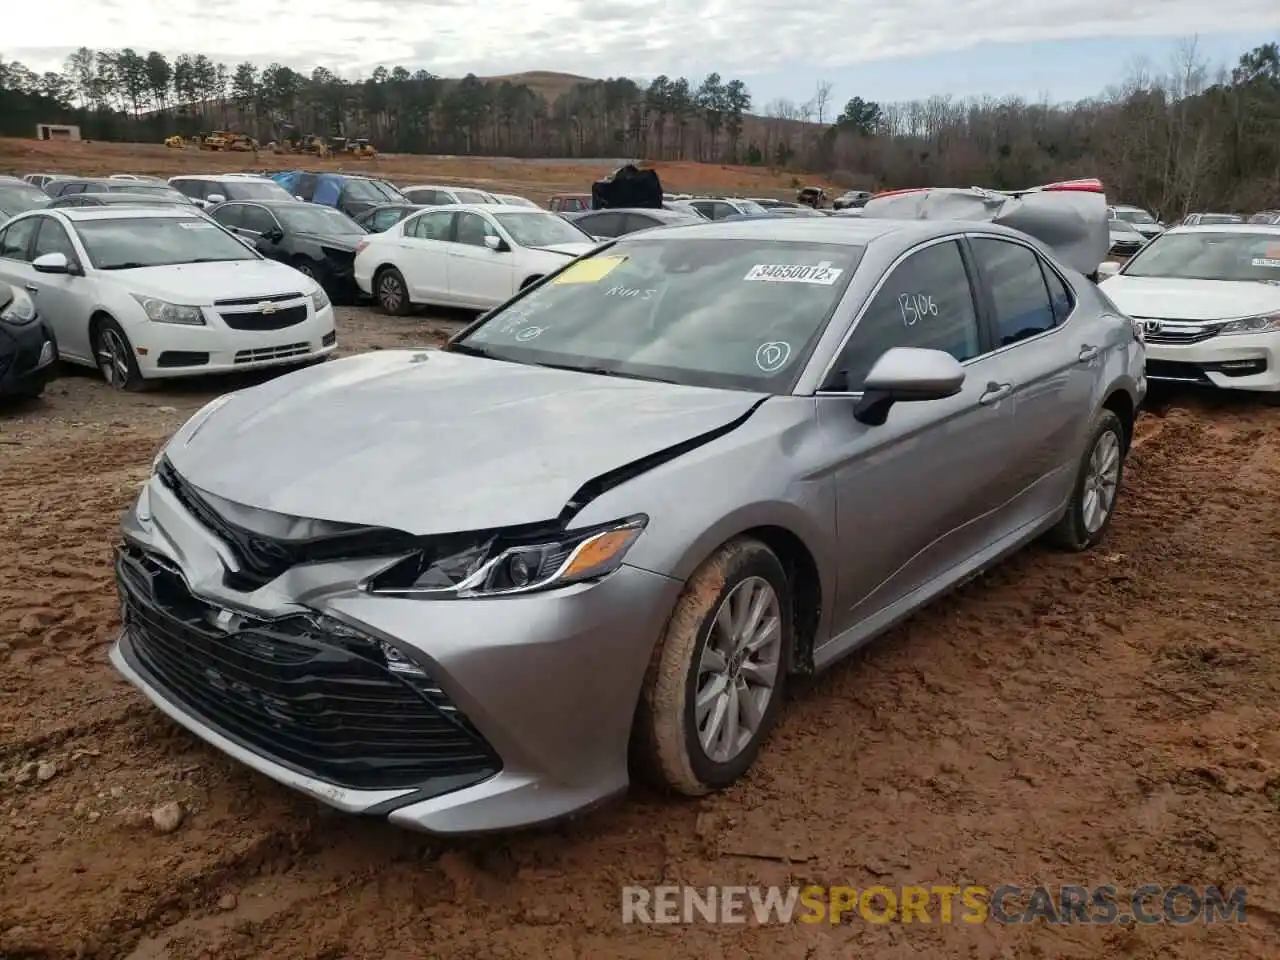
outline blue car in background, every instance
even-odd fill
[[[363,176],[332,173],[318,173],[302,170],[293,170],[272,175],[271,179],[280,184],[294,196],[305,201],[336,208],[354,219],[374,207],[389,203],[407,204],[411,202],[393,186],[385,181]]]

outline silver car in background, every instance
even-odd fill
[[[347,358],[218,398],[194,415],[168,443],[124,524],[116,561],[124,625],[111,660],[169,716],[249,766],[338,808],[441,834],[507,829],[565,816],[625,791],[633,768],[667,789],[694,796],[731,784],[751,767],[782,705],[789,677],[825,669],[927,602],[1045,533],[1071,551],[1097,545],[1110,524],[1144,384],[1141,336],[1093,285],[1024,233],[985,223],[867,219],[764,219],[655,228],[595,249],[484,316],[439,351],[380,351]]]

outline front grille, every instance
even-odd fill
[[[207,365],[209,361],[209,354],[205,352],[181,351],[163,351],[157,359],[157,366],[163,368],[174,368]]]
[[[321,616],[292,615],[276,619],[234,617],[194,596],[172,566],[129,544],[117,548],[116,573],[126,631],[124,653],[158,692],[194,718],[237,743],[299,773],[342,787],[371,790],[423,787],[448,779],[451,790],[488,778],[502,769],[496,753],[441,689],[414,663],[414,674],[393,671],[381,642]]]
[[[224,322],[232,329],[251,331],[269,331],[283,329],[305,321],[308,314],[306,303],[288,307],[248,311],[235,311],[221,310],[220,315]]]
[[[179,474],[167,458],[163,458],[157,469],[157,477],[194,519],[225,543],[234,556],[240,570],[227,572],[225,582],[236,589],[251,591],[271,582],[292,567],[304,564],[374,556],[394,556],[411,552],[418,542],[405,532],[380,528],[358,527],[344,533],[305,540],[287,540],[270,537],[240,527],[228,521],[189,483]]]
[[[234,363],[238,364],[256,362],[267,360],[306,356],[310,351],[310,344],[305,342],[243,350],[237,352],[234,357]]]
[[[1182,345],[1199,343],[1213,338],[1219,334],[1219,326],[1180,321],[1170,321],[1154,318],[1134,317],[1143,326],[1145,342],[1153,344],[1161,344]],[[1158,323],[1158,329],[1150,329]]]

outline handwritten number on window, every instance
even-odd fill
[[[901,293],[898,298],[902,317],[904,324],[909,327],[913,326],[920,320],[925,317],[938,315],[938,308],[931,295]]]

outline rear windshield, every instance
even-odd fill
[[[268,180],[247,180],[225,181],[218,185],[218,191],[223,193],[228,199],[237,200],[294,200],[293,196],[279,184]]]
[[[694,239],[643,239],[637,235],[579,261],[510,304],[489,314],[484,323],[457,341],[453,347],[516,362],[599,369],[620,375],[673,381],[682,384],[776,392],[788,390],[841,297],[865,250],[862,246],[758,240]]]
[[[488,196],[478,191],[462,189],[454,190],[454,192],[460,203],[469,204],[487,204],[491,202]]]
[[[50,203],[50,197],[41,190],[27,183],[9,182],[0,183],[0,213],[6,217],[10,217],[26,211],[46,206]]]

